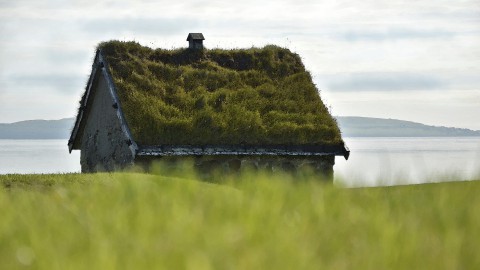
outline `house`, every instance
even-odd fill
[[[205,40],[205,39],[202,33],[189,33],[187,37],[187,41],[189,41],[189,48],[192,49],[203,49],[203,40]]]
[[[339,128],[323,103],[310,75],[305,69],[299,56],[286,49],[271,45],[260,48],[229,50],[197,50],[179,49],[175,50],[153,49],[131,42],[110,41],[99,44],[86,89],[81,99],[75,123],[68,143],[69,151],[81,150],[81,172],[113,171],[126,168],[134,164],[145,164],[160,158],[178,159],[193,158],[198,168],[207,168],[213,165],[229,171],[240,169],[244,166],[274,170],[280,169],[295,170],[307,166],[314,169],[324,176],[332,179],[335,156],[342,156],[348,160],[349,151],[344,145]]]

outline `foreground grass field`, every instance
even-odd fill
[[[185,179],[142,174],[70,174],[66,175],[0,175],[0,269],[279,269],[480,269],[479,243],[480,237],[480,185],[479,181],[376,188],[345,189],[309,180],[294,182],[281,176],[246,175],[241,179],[220,185]]]

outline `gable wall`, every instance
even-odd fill
[[[105,77],[100,73],[98,80],[94,85],[92,103],[88,105],[89,110],[81,142],[81,167],[83,172],[111,171],[123,168],[132,164],[134,157],[127,142],[128,138],[122,130],[117,114],[117,110],[113,107],[114,101],[108,87]]]

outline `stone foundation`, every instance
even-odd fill
[[[335,163],[335,156],[330,155],[326,156],[302,157],[266,156],[203,156],[187,158],[185,157],[165,157],[161,158],[155,157],[136,157],[135,164],[147,169],[151,166],[152,162],[159,162],[164,170],[177,169],[185,166],[182,162],[191,164],[196,172],[202,176],[207,178],[215,173],[228,174],[249,171],[280,172],[295,174],[307,173],[310,172],[318,176],[319,180],[333,181],[333,166]]]

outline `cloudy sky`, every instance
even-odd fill
[[[430,0],[408,1],[391,0],[335,1],[309,0],[243,1],[213,0],[161,1],[145,0],[141,1],[23,0],[0,0],[0,122],[11,122],[29,119],[57,119],[74,116],[90,70],[96,44],[107,39],[134,40],[151,47],[173,48],[187,46],[186,37],[189,32],[203,32],[206,38],[205,45],[210,48],[237,48],[275,44],[288,48],[300,54],[307,68],[311,73],[323,99],[333,114],[402,119],[437,125],[461,127],[480,130],[480,0]]]

